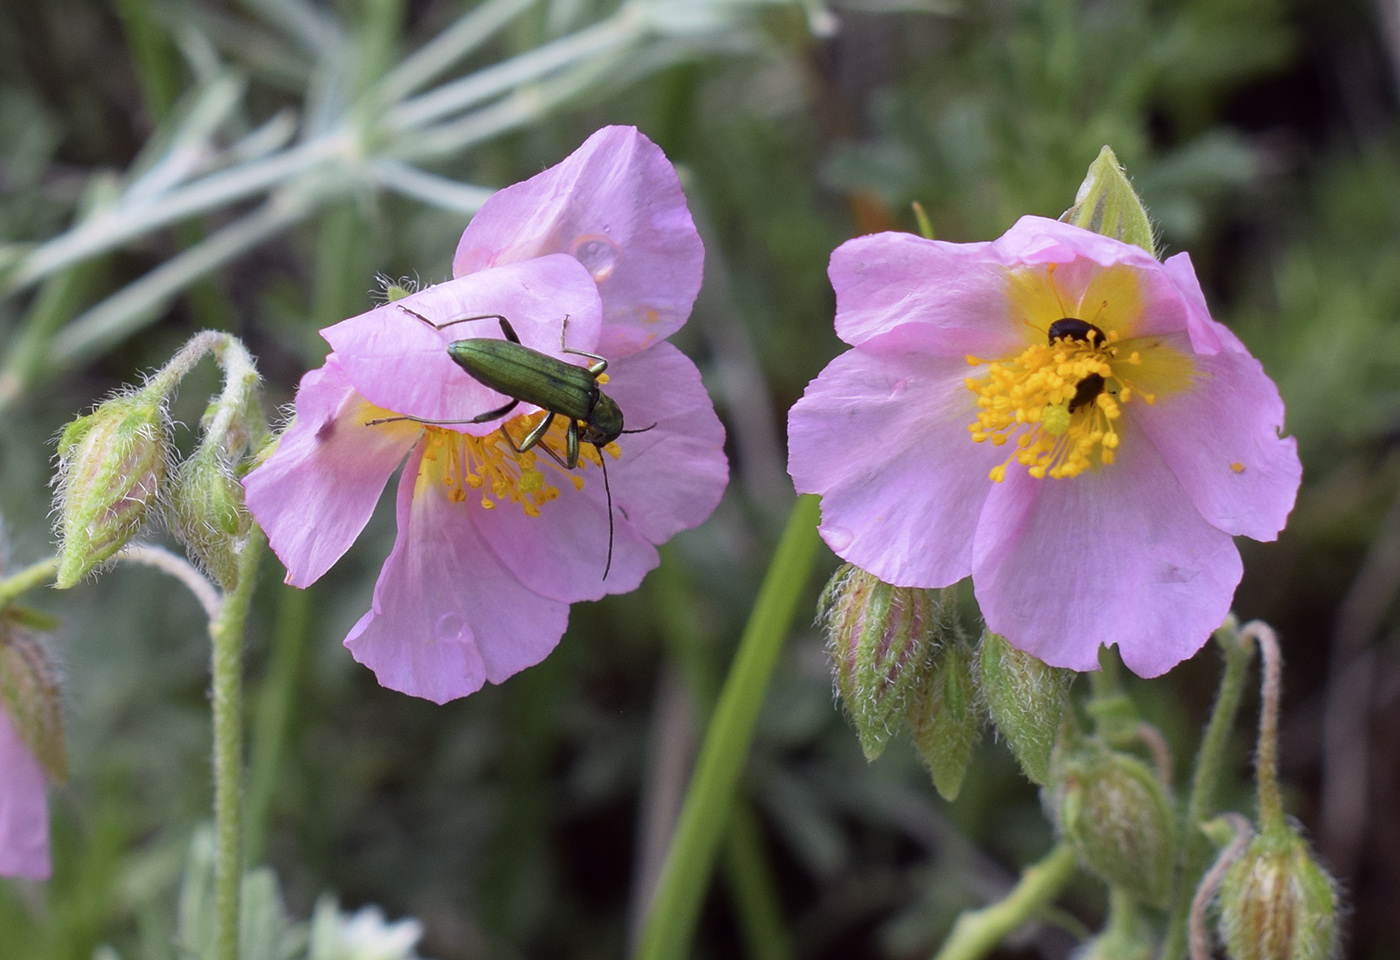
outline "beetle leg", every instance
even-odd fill
[[[489,319],[495,319],[500,322],[507,339],[519,344],[520,342],[506,318],[498,314],[477,315],[458,318],[438,324],[433,322],[423,315],[405,306],[398,305],[398,309],[416,318],[437,330],[461,323]]]
[[[523,453],[535,447],[540,442],[552,423],[556,414],[551,412],[529,432],[521,444],[516,450],[517,453]],[[548,450],[546,446],[541,448]]]
[[[453,422],[466,423],[484,423],[506,415],[512,411],[520,402],[518,399],[513,399],[499,408],[478,415],[470,420],[458,421]]]
[[[579,456],[579,438],[578,421],[574,420],[570,422],[566,437],[566,450],[567,468],[571,470],[576,468]]]
[[[596,377],[606,371],[609,362],[601,356],[567,347],[565,342],[569,315],[566,314],[562,322],[560,344],[561,352],[571,354],[584,356],[597,362],[588,367],[589,372]]]

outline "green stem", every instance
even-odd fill
[[[795,615],[799,598],[804,594],[819,541],[816,530],[819,513],[817,498],[809,495],[798,498],[761,588],[709,726],[639,943],[636,960],[677,960],[687,954],[719,845],[726,830],[734,793],[753,737],[754,726],[780,652]]]
[[[1061,842],[1041,861],[1023,870],[1020,880],[1002,901],[981,909],[960,914],[947,940],[933,960],[975,960],[986,955],[1008,936],[1051,903],[1073,876],[1075,861],[1073,852],[1067,842]]]
[[[1275,834],[1285,830],[1286,822],[1282,796],[1278,778],[1277,751],[1279,706],[1281,694],[1281,657],[1275,632],[1263,621],[1252,621],[1241,630],[1241,639],[1246,642],[1257,641],[1262,660],[1261,704],[1256,755],[1256,774],[1260,833]]]
[[[216,845],[214,912],[214,960],[238,960],[241,874],[242,680],[242,658],[244,630],[265,538],[260,528],[254,525],[238,562],[238,580],[233,590],[226,595],[219,616],[210,624],[214,750],[213,766]]]
[[[58,569],[58,558],[51,558],[35,563],[0,582],[0,612],[9,606],[15,599],[34,587],[39,586],[52,579]]]
[[[772,865],[765,849],[758,819],[751,805],[742,798],[737,798],[732,808],[724,848],[724,873],[729,887],[741,937],[750,960],[793,960],[795,953],[793,942],[784,925],[781,901]]]
[[[1251,645],[1241,642],[1238,625],[1233,616],[1213,635],[1225,658],[1225,666],[1216,700],[1196,758],[1183,833],[1181,863],[1160,960],[1180,960],[1186,954],[1187,924],[1196,880],[1205,869],[1211,855],[1211,844],[1199,827],[1213,816],[1218,786],[1227,756],[1229,738],[1236,719],[1252,653]]]

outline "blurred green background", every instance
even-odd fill
[[[276,867],[292,914],[305,917],[321,891],[425,922],[424,957],[600,958],[624,955],[695,747],[697,722],[722,675],[792,497],[783,448],[784,412],[838,348],[825,269],[831,249],[860,232],[914,228],[910,201],[922,202],[941,240],[990,240],[1025,213],[1059,216],[1103,143],[1114,147],[1159,226],[1165,251],[1190,250],[1216,317],[1234,327],[1281,386],[1306,468],[1299,504],[1278,544],[1241,543],[1247,567],[1236,610],[1278,627],[1287,661],[1282,760],[1292,808],[1348,891],[1350,957],[1400,958],[1400,678],[1395,597],[1400,581],[1400,11],[1394,0],[849,1],[826,8],[759,2],[633,4],[654,18],[632,45],[493,89],[458,128],[394,125],[407,109],[374,100],[402,58],[451,27],[469,8],[448,0],[5,2],[0,20],[0,447],[0,500],[11,563],[31,563],[51,551],[48,491],[54,434],[109,391],[160,364],[199,328],[235,331],[259,358],[270,408],[290,402],[297,378],[326,354],[316,329],[370,307],[378,274],[443,280],[474,197],[542,170],[604,123],[636,123],[679,165],[707,250],[705,290],[678,343],[699,363],[729,432],[733,484],[708,525],[678,537],[640,592],[574,608],[569,633],[544,664],[443,708],[382,690],[338,643],[363,611],[393,535],[391,511],[381,510],[352,552],[308,592],[287,589],[269,556],[248,637],[250,858]],[[791,639],[762,719],[731,863],[760,862],[771,886],[747,889],[722,867],[703,917],[697,957],[925,957],[961,909],[997,897],[1050,840],[1036,795],[999,744],[985,738],[960,799],[944,804],[905,745],[868,767],[832,696],[820,637],[807,626]],[[175,889],[192,830],[209,815],[207,652],[197,604],[149,571],[122,567],[89,586],[29,598],[63,620],[51,646],[62,661],[73,776],[53,794],[55,878],[44,887],[0,881],[0,960],[88,960],[106,942],[126,960],[170,958]],[[33,249],[113,198],[128,227],[146,202],[131,184],[175,155],[194,177],[290,149],[379,111],[338,159],[268,193],[248,192],[133,234],[40,276]],[[615,2],[495,2],[504,26],[440,76],[465,75],[619,21]],[[1133,688],[1187,765],[1214,689],[1219,659],[1210,647],[1164,679]],[[999,957],[1067,957],[1074,937],[1045,924]],[[193,425],[217,384],[212,365],[185,385],[174,415]],[[178,256],[243,227],[254,238],[201,267]],[[1240,729],[1233,805],[1248,810],[1249,721]],[[1064,925],[1097,924],[1104,904],[1085,882]],[[189,269],[152,293],[170,262]]]

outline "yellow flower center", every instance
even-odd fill
[[[1133,403],[1153,404],[1159,395],[1189,388],[1195,364],[1168,337],[1135,335],[1143,310],[1137,276],[1124,266],[1098,270],[1076,283],[1083,285],[1076,297],[1057,284],[1055,265],[1011,271],[1008,290],[1010,312],[1022,321],[1029,345],[1014,356],[991,359],[969,356],[967,363],[982,370],[964,381],[977,400],[976,420],[968,426],[973,441],[1001,446],[1014,439],[1014,448],[1006,460],[989,471],[990,480],[1001,483],[1012,461],[1025,465],[1031,477],[1070,478],[1113,462],[1121,440],[1123,406]]]
[[[992,469],[989,478],[1000,483],[1012,459],[1025,465],[1033,477],[1070,478],[1097,464],[1111,464],[1120,441],[1118,426],[1122,405],[1138,396],[1124,372],[1142,362],[1138,350],[1121,356],[1116,330],[1103,334],[1095,328],[1092,335],[1079,339],[1065,335],[1051,342],[1029,346],[1013,359],[991,362],[968,356],[969,365],[987,364],[986,376],[966,379],[966,387],[977,396],[977,420],[968,426],[974,441],[1002,446],[1015,435],[1016,449],[1006,461]],[[1140,397],[1150,404],[1156,399],[1148,393]]]
[[[418,480],[444,483],[453,502],[464,502],[469,495],[478,495],[483,509],[494,509],[498,503],[518,503],[527,516],[540,516],[540,507],[559,496],[559,489],[551,481],[563,476],[579,491],[585,486],[583,471],[589,466],[602,466],[601,452],[590,443],[580,442],[577,469],[567,470],[566,435],[571,421],[558,415],[536,446],[519,454],[498,430],[480,438],[433,426],[426,427],[426,449]],[[542,411],[509,419],[503,427],[517,448],[546,414]],[[615,442],[603,448],[613,459],[621,454]],[[559,462],[543,451],[542,446],[557,455]]]

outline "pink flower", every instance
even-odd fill
[[[51,875],[48,814],[44,770],[23,740],[5,710],[0,706],[0,876],[15,876],[44,881]]]
[[[1293,438],[1279,438],[1285,412],[1276,387],[1234,334],[1211,318],[1187,254],[1159,262],[1142,249],[1048,219],[1026,216],[995,242],[955,244],[890,232],[851,240],[834,251],[829,272],[837,297],[836,332],[854,348],[830,363],[790,413],[790,472],[799,491],[823,495],[822,536],[839,556],[896,585],[935,588],[970,575],[988,627],[1050,665],[1095,670],[1099,646],[1117,644],[1126,665],[1142,676],[1157,676],[1197,651],[1226,616],[1243,569],[1232,536],[1274,540],[1292,508],[1302,472]]]
[[[363,529],[387,480],[407,455],[397,497],[398,538],[375,587],[372,606],[344,640],[357,660],[373,669],[382,685],[441,703],[473,692],[543,660],[563,635],[570,603],[633,590],[659,561],[655,545],[709,517],[728,481],[722,429],[693,363],[663,339],[684,324],[701,282],[703,251],[674,171],[658,147],[631,127],[607,127],[549,171],[495,194],[472,220],[457,247],[453,279],[322,330],[333,349],[324,366],[305,375],[297,393],[295,419],[272,456],[245,479],[248,504],[297,587],[313,583],[343,554]],[[446,352],[449,341],[503,336],[498,320],[478,320],[437,330],[413,315],[438,323],[495,313],[507,318],[525,346],[577,365],[591,362],[560,347],[566,317],[568,349],[607,357],[605,393],[618,404],[631,431],[600,451],[582,442],[577,470],[568,471],[537,449],[518,456],[502,439],[502,425],[517,445],[545,414],[524,402],[506,417],[480,424],[424,425],[420,421],[462,421],[503,406],[509,399],[473,380]],[[565,418],[560,416],[541,445],[563,455]],[[605,580],[610,528],[602,460],[612,496],[613,559]]]

